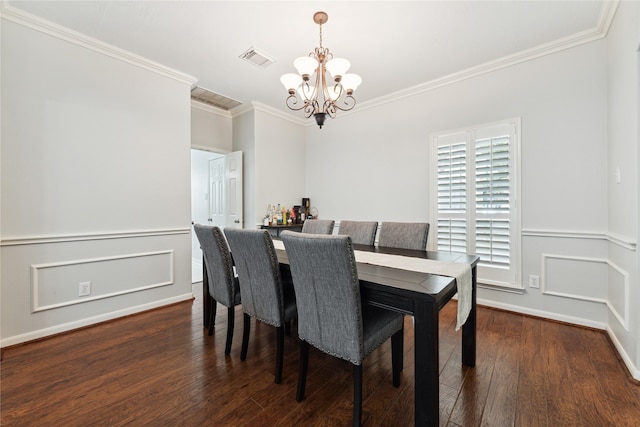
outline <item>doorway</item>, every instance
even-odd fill
[[[224,155],[203,150],[191,149],[191,202],[192,222],[211,225],[209,209],[210,202],[209,179],[209,165],[211,160],[224,161]],[[192,228],[192,283],[203,281],[202,252],[197,238]],[[224,227],[224,224],[214,224],[216,225]]]
[[[243,186],[242,173],[242,152],[237,152],[222,154],[196,149],[191,149],[191,201],[192,223],[215,225],[221,228],[232,226],[242,228],[243,198],[242,192]],[[192,284],[203,280],[202,252],[197,237],[192,228]]]

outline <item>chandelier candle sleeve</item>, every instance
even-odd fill
[[[313,21],[318,24],[320,29],[319,46],[307,56],[295,59],[294,64],[298,74],[290,73],[283,75],[280,80],[289,94],[286,100],[286,105],[293,111],[303,110],[306,119],[313,115],[320,129],[324,124],[326,117],[335,118],[337,110],[347,111],[352,109],[356,103],[353,93],[362,82],[361,76],[354,74],[346,74],[350,66],[350,61],[343,58],[334,58],[329,49],[322,46],[322,25],[328,21],[328,15],[324,12],[315,12]]]

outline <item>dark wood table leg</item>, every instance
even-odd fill
[[[416,426],[439,426],[439,343],[438,336],[439,312],[434,302],[430,302],[426,300],[416,300],[414,307],[414,318],[415,322],[414,337],[415,349],[414,353],[415,361],[415,385],[414,410]]]
[[[208,324],[211,308],[211,300],[209,292],[208,277],[205,264],[204,257],[202,262],[203,266],[203,282],[202,286],[203,290],[203,325],[206,329],[209,325]]]
[[[467,366],[474,367],[476,360],[476,320],[477,284],[476,267],[473,267],[472,272],[472,306],[467,320],[462,328],[462,363]]]

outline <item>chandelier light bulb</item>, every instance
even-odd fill
[[[342,78],[341,83],[345,91],[349,94],[353,93],[361,83],[363,79],[359,75],[355,74],[345,74]]]
[[[302,78],[298,74],[290,73],[282,75],[280,80],[283,85],[287,91],[291,94],[295,93],[295,89],[299,87],[302,82]]]
[[[318,61],[314,58],[308,56],[306,57],[301,57],[297,58],[294,62],[294,66],[297,70],[299,74],[303,77],[307,76],[307,81],[311,75],[315,72],[318,67]]]
[[[341,77],[345,75],[350,66],[350,62],[343,58],[335,58],[330,60],[326,64],[326,68],[331,74],[337,82],[340,81]]]

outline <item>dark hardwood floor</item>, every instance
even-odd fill
[[[202,326],[201,283],[193,286],[197,299],[4,350],[1,365],[1,426],[9,426],[315,426],[350,426],[352,406],[352,365],[311,349],[306,398],[301,404],[295,401],[298,354],[298,343],[295,330],[286,339],[283,384],[274,384],[275,328],[254,321],[247,360],[241,363],[242,311],[236,307],[235,335],[230,356],[225,356],[226,309],[219,309],[215,333],[211,338]],[[448,426],[640,426],[640,386],[630,379],[604,333],[479,306],[477,367],[468,368],[461,365],[460,333],[454,331],[456,306],[452,301],[441,313],[440,342],[440,425]],[[392,387],[390,343],[385,344],[364,360],[363,425],[367,426],[413,426],[413,328],[411,318],[406,316],[404,368],[400,389]]]

